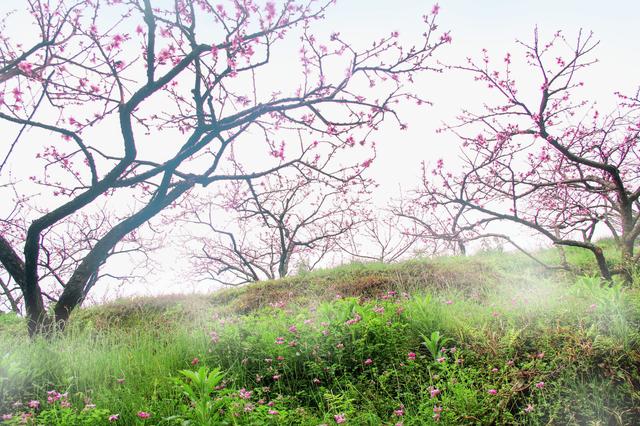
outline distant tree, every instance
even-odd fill
[[[462,141],[462,173],[449,172],[440,160],[430,173],[424,171],[416,202],[426,206],[437,206],[461,212],[458,229],[448,233],[449,237],[469,240],[468,232],[473,232],[478,239],[487,236],[509,236],[485,231],[491,223],[511,222],[545,237],[555,245],[579,247],[588,250],[593,254],[602,277],[610,280],[613,273],[623,273],[629,280],[630,270],[638,261],[633,248],[640,232],[640,152],[639,148],[640,106],[636,98],[619,95],[619,108],[604,116],[590,102],[573,100],[575,92],[584,85],[578,79],[582,69],[595,62],[590,56],[597,45],[590,34],[580,33],[572,45],[559,32],[548,42],[541,42],[536,29],[532,44],[519,43],[524,50],[526,65],[533,69],[527,81],[537,75],[538,81],[528,86],[516,82],[512,68],[512,56],[508,53],[503,59],[503,71],[493,70],[487,51],[479,63],[469,60],[468,65],[455,68],[471,73],[477,81],[485,85],[499,99],[496,103],[487,102],[481,112],[462,111],[458,123],[445,127]],[[612,268],[601,247],[592,237],[597,234],[596,227],[612,236],[619,247],[623,263]]]
[[[439,202],[427,195],[423,186],[403,194],[401,198],[395,201],[391,211],[405,227],[405,234],[417,239],[430,248],[432,253],[439,254],[447,253],[463,256],[467,254],[467,243],[478,238],[478,232],[483,229],[482,223],[469,223],[465,212],[467,208],[457,203]],[[426,178],[427,169],[423,162],[422,167],[422,182],[429,182]]]
[[[328,176],[312,170],[294,173],[274,173],[259,179],[231,182],[223,188],[214,200],[203,201],[192,198],[190,210],[179,220],[192,225],[183,228],[192,229],[186,244],[197,278],[211,280],[227,285],[238,285],[259,280],[281,278],[290,274],[293,265],[302,266],[311,271],[335,250],[341,239],[363,219],[360,209],[361,197],[366,196],[367,181],[360,176],[358,168],[354,168],[355,175],[342,172],[344,179],[339,179],[337,173]],[[230,218],[227,226],[221,227],[220,211],[226,211]]]
[[[349,230],[346,239],[339,240],[338,244],[341,250],[356,260],[372,261],[389,263],[398,261],[415,250],[420,240],[420,235],[412,224],[408,226],[404,224],[399,216],[389,211],[377,209],[366,214],[364,219],[359,225]]]
[[[295,165],[322,172],[313,160],[319,155],[319,165],[334,151],[357,144],[370,144],[368,137],[388,115],[403,125],[395,110],[400,100],[421,101],[403,88],[419,73],[432,69],[429,62],[438,47],[451,41],[447,33],[436,35],[435,11],[424,19],[426,28],[423,38],[417,46],[403,46],[396,32],[377,39],[361,49],[348,43],[337,32],[324,42],[313,33],[313,24],[322,18],[333,0],[272,2],[224,1],[214,5],[206,0],[162,2],[147,0],[98,0],[73,2],[62,0],[27,0],[26,10],[10,16],[13,21],[24,11],[33,26],[21,25],[17,33],[4,23],[0,38],[0,116],[4,134],[11,137],[0,171],[7,180],[7,168],[30,175],[33,185],[26,192],[47,212],[29,218],[26,234],[17,243],[0,234],[0,262],[21,290],[32,335],[54,323],[63,326],[74,308],[83,300],[92,277],[118,243],[167,207],[174,206],[195,187],[236,180],[256,179]],[[100,199],[113,201],[108,207],[129,213],[118,222],[111,224],[73,270],[53,307],[53,316],[48,316],[40,273],[43,233],[85,210],[95,209]],[[276,55],[276,47],[284,40],[298,41],[293,55]],[[35,148],[38,158],[29,160],[28,173],[17,162]],[[299,133],[300,145],[283,143]],[[282,85],[272,81],[285,73]],[[2,16],[9,15],[3,2]]]

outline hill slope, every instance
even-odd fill
[[[495,253],[460,259],[417,260],[400,264],[357,264],[218,292],[208,296],[182,296],[125,300],[77,311],[66,333],[50,341],[27,342],[20,319],[0,316],[0,414],[6,413],[6,424],[17,422],[24,416],[34,416],[39,424],[110,424],[109,417],[117,424],[373,424],[576,424],[640,424],[640,337],[640,298],[636,290],[604,285],[590,275],[551,274],[516,254]],[[578,252],[569,254],[574,265],[587,264]]]

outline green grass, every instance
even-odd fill
[[[567,250],[568,259],[582,271],[577,275],[542,270],[521,254],[491,252],[467,258],[420,259],[400,264],[354,264],[218,292],[208,296],[181,296],[124,300],[76,311],[66,332],[49,340],[28,341],[22,319],[9,315],[0,315],[0,412],[14,415],[6,424],[18,423],[22,414],[33,414],[37,424],[110,424],[108,416],[118,414],[117,424],[248,424],[335,424],[343,418],[348,425],[405,425],[444,424],[522,424],[595,425],[640,423],[640,296],[637,289],[600,283],[583,252]],[[49,405],[47,390],[69,394]],[[558,254],[551,250],[539,254],[548,261]],[[139,419],[138,412],[150,412],[150,419]],[[36,410],[27,406],[33,399],[41,404]]]

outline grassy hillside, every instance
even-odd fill
[[[601,284],[589,266],[589,258],[576,250],[567,253],[580,274],[552,273],[542,269],[520,254],[487,253],[472,257],[417,260],[399,264],[357,264],[218,292],[208,296],[178,296],[124,300],[75,312],[67,332],[49,341],[28,342],[21,319],[8,315],[0,316],[0,415],[5,414],[4,424],[18,424],[26,416],[40,424],[256,425],[321,424],[383,425],[468,424],[548,424],[569,425],[640,424],[640,296],[637,290]],[[539,254],[548,261],[557,256],[555,250]]]

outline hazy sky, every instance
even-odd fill
[[[613,1],[605,3],[597,1],[565,0],[508,1],[504,0],[453,0],[440,2],[440,30],[451,30],[454,43],[441,49],[435,57],[444,64],[462,64],[468,56],[477,57],[484,47],[499,61],[508,50],[517,57],[519,51],[514,40],[530,41],[537,25],[542,37],[551,36],[556,30],[563,30],[569,40],[573,40],[579,30],[593,31],[600,44],[595,53],[600,61],[583,74],[585,85],[583,96],[600,101],[604,106],[613,104],[613,91],[632,92],[640,85],[640,26],[636,24],[640,11],[640,1]],[[452,71],[439,74],[432,73],[419,80],[418,93],[435,103],[431,108],[409,107],[405,109],[405,120],[409,125],[409,131],[400,132],[395,125],[386,126],[375,138],[378,143],[378,157],[370,171],[381,185],[375,200],[382,203],[398,194],[398,185],[407,190],[417,181],[420,161],[435,162],[439,157],[450,161],[458,155],[459,147],[456,140],[449,136],[435,133],[441,122],[452,120],[462,107],[480,107],[486,92],[466,74]],[[338,30],[344,38],[367,44],[373,39],[397,30],[405,42],[415,41],[424,30],[421,19],[422,14],[431,10],[433,2],[418,0],[339,0],[324,22],[319,23],[319,31],[327,34]],[[162,272],[163,291],[187,291],[179,267]],[[186,285],[200,291],[206,291],[203,284]],[[152,279],[149,290],[158,291]],[[525,82],[528,76],[521,76]]]
[[[536,25],[542,37],[548,37],[558,30],[562,30],[569,40],[573,40],[580,29],[594,32],[594,38],[601,41],[594,55],[600,62],[583,72],[581,79],[586,83],[582,96],[598,102],[607,110],[612,104],[614,91],[633,93],[640,85],[640,1],[546,0],[451,0],[440,2],[440,30],[451,30],[453,43],[438,52],[437,59],[448,64],[461,64],[469,57],[478,57],[483,47],[499,61],[507,51],[521,58],[514,40],[531,41]],[[435,103],[433,108],[409,111],[409,132],[390,131],[379,137],[378,158],[371,171],[380,181],[383,194],[380,198],[395,192],[399,182],[405,189],[414,181],[421,160],[433,161],[441,157],[446,159],[457,155],[459,148],[454,138],[434,132],[442,121],[451,121],[462,108],[479,108],[486,92],[465,73],[452,71],[426,77],[420,87],[420,93]],[[398,29],[402,35],[418,34],[422,31],[420,17],[423,12],[431,10],[433,2],[416,0],[378,1],[341,0],[327,18],[326,26],[341,28],[342,35],[350,33],[366,39],[390,29]],[[520,82],[526,81],[527,76],[523,75]]]
[[[450,65],[462,64],[467,57],[478,57],[483,47],[499,61],[508,50],[516,60],[523,57],[514,40],[531,41],[534,27],[539,27],[541,37],[548,37],[558,30],[562,30],[569,40],[574,40],[579,30],[593,31],[600,44],[594,55],[600,62],[583,73],[581,79],[587,83],[581,94],[586,98],[599,101],[605,110],[612,105],[614,91],[633,93],[640,84],[640,26],[637,21],[640,14],[640,1],[546,0],[509,1],[505,0],[446,0],[440,2],[439,30],[450,30],[454,43],[440,49],[434,59]],[[435,162],[439,157],[451,162],[459,153],[458,142],[450,136],[434,133],[443,121],[451,121],[462,108],[476,109],[481,107],[486,92],[468,75],[453,70],[439,74],[432,73],[419,79],[416,90],[419,95],[434,102],[434,106],[429,108],[411,106],[403,108],[404,120],[410,126],[408,131],[400,132],[395,125],[385,126],[375,138],[378,148],[378,158],[369,171],[381,185],[376,200],[381,203],[397,194],[398,184],[405,189],[411,188],[418,178],[420,161]],[[424,31],[421,16],[432,9],[434,2],[418,0],[339,0],[323,21],[315,24],[318,32],[326,36],[332,32],[339,31],[344,39],[353,40],[362,46],[393,31],[399,31],[402,41],[409,44]],[[126,293],[144,293],[148,290],[156,292],[161,288],[166,292],[187,290],[180,267],[174,261],[176,253],[164,257],[172,260],[164,271],[158,271],[147,288],[129,289]],[[23,9],[27,0],[2,0],[7,8]],[[539,86],[539,82],[524,74],[520,80]]]

